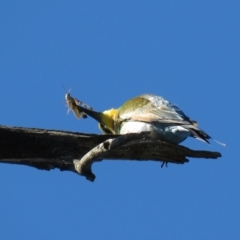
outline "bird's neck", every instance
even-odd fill
[[[107,110],[103,112],[102,113],[101,119],[103,124],[113,132],[115,132],[115,130],[114,123],[117,117],[118,111],[117,109],[109,109],[111,110]]]

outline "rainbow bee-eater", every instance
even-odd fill
[[[104,133],[113,134],[138,133],[145,131],[150,133],[149,135],[151,139],[156,139],[163,140],[178,144],[185,140],[188,137],[192,137],[208,143],[211,138],[208,134],[199,128],[196,121],[192,120],[187,116],[175,105],[166,100],[162,97],[151,94],[143,94],[127,101],[122,106],[117,109],[112,109],[101,112],[94,111],[89,107],[85,107],[81,104],[76,104],[81,101],[74,98],[75,103],[74,108],[78,110],[82,115],[84,113],[90,116],[99,122],[99,127]]]

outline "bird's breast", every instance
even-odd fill
[[[170,124],[149,123],[143,122],[134,121],[130,121],[128,122],[123,122],[120,127],[118,132],[116,133],[122,134],[133,133],[150,132],[149,137],[152,139],[161,140],[165,140],[177,144],[183,141],[189,136],[189,131],[181,127]]]

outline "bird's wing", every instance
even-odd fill
[[[119,110],[119,118],[123,121],[133,121],[156,122],[167,123],[186,124],[193,124],[191,121],[176,105],[172,104],[163,98],[155,95],[145,94],[130,100],[123,105]]]

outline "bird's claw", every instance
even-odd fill
[[[163,161],[161,165],[161,168],[165,167],[163,166],[166,165],[164,166],[168,167],[168,162],[167,161]]]

